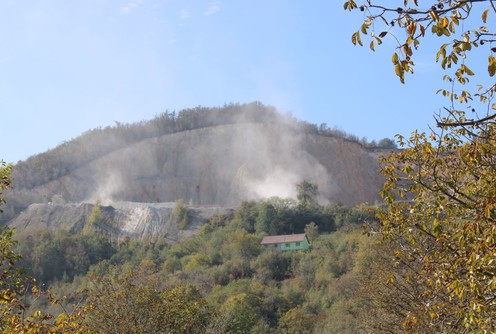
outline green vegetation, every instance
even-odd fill
[[[39,236],[20,235],[17,249],[10,228],[0,229],[0,316],[0,331],[4,333],[137,333],[150,332],[189,333],[492,333],[496,331],[496,233],[495,126],[494,83],[479,86],[479,92],[464,89],[475,74],[468,66],[469,54],[477,48],[487,50],[487,77],[496,75],[495,36],[486,23],[496,11],[492,0],[456,1],[438,0],[423,8],[414,0],[390,8],[380,0],[366,1],[360,6],[351,0],[344,3],[345,9],[365,12],[365,22],[352,37],[352,43],[362,45],[362,36],[384,25],[384,30],[370,34],[372,51],[382,43],[382,39],[398,31],[406,33],[392,59],[396,74],[403,83],[407,72],[413,73],[413,54],[428,30],[443,40],[436,57],[448,74],[444,77],[451,87],[439,92],[450,100],[445,117],[438,119],[439,132],[415,133],[408,139],[398,137],[403,150],[384,157],[382,170],[386,178],[382,194],[386,203],[378,209],[361,205],[352,208],[336,204],[321,206],[317,204],[318,191],[314,185],[303,182],[298,189],[298,201],[276,198],[260,202],[244,202],[233,214],[212,217],[197,236],[173,245],[126,240],[114,245],[90,232],[74,235],[61,231],[55,234],[44,233]],[[119,147],[123,141],[110,141],[78,158],[55,154],[109,130],[131,142],[156,135],[234,121],[221,107],[211,120],[203,107],[177,114],[165,113],[143,127],[150,131],[134,132],[137,128],[119,124],[114,128],[96,130],[53,151],[32,158],[29,165],[19,164],[20,186],[28,189],[66,173],[83,161]],[[312,242],[309,251],[281,252],[260,246],[263,235],[300,233],[305,231]],[[248,121],[268,121],[275,115],[259,104],[251,104]],[[0,162],[0,192],[10,187],[10,167]],[[327,127],[299,123],[307,133],[332,133]],[[184,204],[180,201],[176,206],[179,225],[185,219]],[[480,10],[480,22],[468,19],[477,5],[487,5]],[[94,226],[100,218],[99,207],[95,206],[89,220]],[[39,281],[27,277],[19,267],[22,262]],[[38,176],[29,173],[32,168],[41,168]],[[67,299],[58,300],[55,295],[66,295]],[[50,285],[48,291],[39,283]],[[380,224],[374,218],[377,211]]]
[[[174,212],[173,210],[173,216],[176,222],[177,222],[178,228],[182,230],[187,229],[189,222],[189,217],[190,213],[188,208],[184,205],[184,200],[180,199],[175,202]]]
[[[369,276],[370,261],[368,252],[375,244],[362,232],[365,221],[374,224],[373,209],[365,206],[352,208],[339,205],[320,206],[315,203],[299,202],[275,198],[261,202],[245,202],[232,214],[212,217],[202,228],[198,236],[170,246],[164,240],[155,243],[127,240],[114,245],[88,230],[75,235],[61,231],[54,234],[46,232],[38,236],[18,235],[19,243],[14,254],[11,230],[4,230],[5,239],[0,241],[9,251],[7,259],[13,259],[10,269],[17,270],[22,263],[37,278],[36,289],[27,293],[28,285],[17,280],[19,274],[7,273],[20,287],[24,302],[19,304],[20,324],[24,313],[35,315],[31,319],[48,330],[60,325],[59,333],[145,333],[154,332],[177,333],[291,333],[295,330],[304,333],[354,333],[360,327],[356,313],[367,305],[354,297],[360,280]],[[266,232],[264,228],[281,233],[301,233],[307,230],[312,239],[312,248],[307,251],[280,252],[274,249],[264,249],[259,243]],[[98,205],[89,216],[97,218]],[[316,194],[316,187],[311,185],[311,193]],[[18,253],[24,257],[19,264]],[[55,296],[67,296],[60,300]]]
[[[297,185],[297,198],[299,202],[299,205],[304,206],[308,206],[312,208],[318,208],[318,189],[317,185],[311,183],[305,180]]]
[[[47,231],[38,236],[20,234],[17,238],[19,242],[17,251],[22,257],[22,265],[30,269],[32,275],[39,280],[47,283],[58,280],[71,281],[76,275],[82,275],[87,273],[91,265],[98,263],[104,259],[108,259],[115,253],[115,249],[108,240],[94,233],[88,233],[84,231],[80,234],[71,235],[64,231],[60,231],[54,235]]]
[[[2,192],[5,190],[10,188],[10,184],[12,180],[11,175],[11,165],[6,165],[6,163],[0,160],[0,205],[4,204],[5,202],[4,197],[3,199]],[[0,213],[2,212],[0,209]]]
[[[140,267],[135,269],[125,266],[120,270],[113,268],[104,276],[94,275],[92,282],[89,286],[89,297],[86,301],[87,309],[86,315],[88,326],[96,332],[117,334],[130,333],[205,333],[209,324],[215,316],[205,300],[194,287],[179,286],[163,289],[153,275],[152,266],[144,260]]]
[[[24,333],[28,334],[43,333],[93,333],[90,329],[85,326],[84,322],[85,316],[83,312],[84,308],[79,308],[68,314],[62,306],[57,317],[39,310],[29,313],[27,311],[30,303],[30,299],[34,299],[38,298],[42,295],[36,286],[36,281],[26,276],[23,269],[19,266],[20,256],[13,250],[16,243],[13,239],[14,231],[6,227],[0,227],[0,269],[2,274],[0,281],[0,331],[3,333]],[[6,166],[3,162],[0,162],[0,190],[9,189],[11,180],[10,173],[10,166]],[[60,305],[60,301],[48,294],[48,299],[52,305]],[[3,203],[3,197],[0,195],[0,204]]]

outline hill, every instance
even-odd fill
[[[181,199],[191,206],[209,206],[234,207],[244,200],[255,200],[274,196],[295,198],[297,184],[305,179],[319,186],[320,203],[339,202],[352,205],[357,203],[377,201],[382,179],[378,171],[378,157],[381,152],[390,151],[391,145],[387,148],[369,147],[355,137],[330,129],[323,125],[319,127],[279,113],[273,108],[255,102],[244,105],[227,105],[221,108],[199,108],[184,110],[178,114],[167,112],[150,121],[133,124],[117,124],[113,127],[92,130],[49,151],[32,157],[15,165],[13,171],[13,189],[6,195],[8,204],[4,209],[3,222],[10,220],[34,203],[57,204],[86,202],[108,204],[118,201],[148,203],[171,202]],[[380,143],[391,144],[387,140]]]

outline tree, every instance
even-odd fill
[[[404,0],[402,6],[393,6],[387,1],[366,0],[360,5],[351,0],[343,3],[346,10],[359,10],[365,13],[365,19],[359,30],[352,35],[352,43],[362,45],[362,35],[370,33],[370,47],[373,51],[390,34],[399,43],[392,57],[396,75],[405,83],[405,73],[414,73],[414,51],[419,48],[422,40],[430,36],[442,38],[435,58],[446,74],[443,78],[450,88],[437,91],[448,98],[448,106],[444,108],[444,114],[436,116],[437,129],[428,134],[414,132],[409,139],[399,136],[399,143],[404,149],[382,159],[382,171],[386,178],[382,194],[387,206],[380,215],[384,239],[390,242],[392,255],[389,282],[402,285],[402,293],[414,299],[400,305],[403,309],[400,315],[403,331],[450,333],[454,332],[475,333],[494,332],[496,328],[496,235],[496,123],[496,105],[493,100],[496,89],[493,78],[496,72],[495,46],[496,34],[487,23],[494,19],[496,8],[493,0],[432,0],[425,8],[416,0]],[[487,72],[472,70],[469,65],[480,61],[486,57]],[[397,295],[391,293],[388,302],[397,307]],[[477,78],[477,85],[470,86],[470,78]]]
[[[297,185],[297,198],[300,205],[305,206],[309,206],[314,207],[318,206],[317,198],[319,194],[318,187],[316,184],[309,183],[306,179]]]
[[[496,61],[495,54],[496,31],[492,31],[489,23],[496,13],[496,6],[493,0],[431,0],[429,5],[419,5],[418,0],[403,0],[403,6],[393,6],[386,0],[365,0],[359,7],[354,0],[344,2],[344,8],[348,10],[359,10],[365,13],[365,19],[359,30],[352,34],[352,44],[363,45],[362,36],[370,33],[370,47],[373,51],[388,36],[392,36],[398,45],[392,56],[392,60],[396,74],[403,84],[405,80],[405,73],[413,73],[414,65],[414,53],[420,46],[423,39],[429,37],[429,29],[434,37],[439,37],[440,44],[435,59],[446,73],[443,78],[448,83],[448,89],[441,89],[437,92],[449,98],[449,106],[444,108],[447,116],[437,115],[437,126],[457,125],[470,132],[469,126],[492,123],[496,116],[496,106],[493,102],[496,87],[493,78],[496,73]],[[487,73],[474,70],[482,57],[486,57]],[[470,80],[474,76],[479,82],[470,86]],[[475,58],[473,70],[469,66],[471,58]],[[481,15],[479,20],[474,15]]]
[[[0,160],[0,205],[4,204],[5,202],[4,197],[3,199],[2,192],[5,190],[9,189],[12,180],[11,175],[11,165],[8,165],[4,162]],[[0,208],[0,213],[2,213],[1,209]]]
[[[86,231],[88,233],[95,229],[95,227],[99,227],[102,222],[101,205],[101,201],[97,200],[94,205],[88,218],[87,219],[87,224],[85,225]]]
[[[183,199],[179,199],[175,202],[175,206],[173,212],[173,216],[177,223],[179,229],[183,230],[187,228],[189,223],[189,217],[190,213],[188,208],[185,205]]]
[[[405,73],[413,73],[414,64],[413,57],[414,51],[419,48],[422,40],[430,32],[435,36],[440,37],[441,42],[449,41],[441,44],[436,55],[436,62],[440,62],[443,69],[447,70],[453,67],[455,74],[454,78],[447,78],[451,83],[455,80],[462,85],[469,83],[469,77],[476,75],[467,65],[470,53],[478,48],[486,50],[488,56],[487,67],[489,76],[493,77],[496,72],[496,60],[493,54],[496,51],[493,44],[496,40],[496,34],[487,23],[490,16],[496,13],[496,6],[492,0],[431,0],[429,4],[419,4],[419,0],[404,0],[402,6],[392,5],[387,1],[381,0],[366,0],[359,6],[355,0],[349,0],[344,3],[344,9],[349,10],[359,10],[365,13],[365,19],[359,30],[352,34],[352,43],[362,45],[362,35],[366,35],[370,32],[370,48],[374,51],[386,36],[391,35],[397,42],[397,51],[393,53],[392,61],[395,68],[395,73],[404,84]],[[463,91],[452,98],[466,103],[473,98],[469,92]],[[479,97],[489,97],[493,95],[494,84],[490,84],[487,90],[481,90]],[[481,14],[480,19],[473,19],[473,13]],[[397,35],[398,28],[402,36]],[[476,56],[480,55],[475,51]]]
[[[279,329],[278,333],[285,334],[298,334],[313,333],[313,329],[316,321],[316,316],[307,312],[299,306],[295,308],[291,309],[282,316],[279,323]]]
[[[88,326],[97,332],[104,333],[205,333],[206,329],[214,318],[214,314],[205,300],[193,286],[178,286],[171,288],[161,288],[159,282],[153,275],[152,269],[145,263],[139,268],[124,268],[121,273],[115,268],[111,269],[108,273],[102,276],[95,275],[93,283],[89,289],[89,296],[87,302],[87,310]]]
[[[255,228],[258,211],[258,207],[256,202],[252,201],[243,201],[235,212],[234,215],[234,223],[237,227],[245,229],[247,232],[251,233],[255,232]]]
[[[389,138],[383,138],[377,143],[377,147],[387,149],[396,149],[397,147],[397,146],[394,140]]]
[[[457,333],[462,331],[455,322],[451,328],[449,321],[440,320],[442,314],[436,314],[436,318],[432,319],[430,314],[426,312],[424,307],[436,299],[438,304],[441,298],[445,298],[447,294],[431,295],[425,295],[426,280],[433,279],[422,274],[422,261],[404,261],[404,258],[391,256],[397,249],[397,243],[377,243],[376,237],[370,237],[369,245],[357,255],[357,265],[354,269],[357,273],[358,283],[353,294],[355,299],[359,301],[362,307],[356,318],[360,328],[366,333],[406,333],[410,332],[421,333]],[[442,312],[449,313],[446,308]]]
[[[280,229],[280,223],[277,219],[277,212],[275,208],[270,202],[266,201],[262,203],[261,202],[258,214],[256,218],[255,229],[257,233],[268,233],[269,235],[278,234]]]
[[[261,316],[261,301],[259,297],[253,294],[243,292],[238,294],[231,296],[225,301],[220,310],[227,320],[226,323],[226,333],[250,333],[251,328],[254,326]]]
[[[307,236],[310,241],[314,241],[318,236],[319,232],[318,230],[319,228],[313,221],[305,226],[304,232],[305,232]]]
[[[17,265],[21,257],[12,250],[16,243],[13,239],[14,231],[7,227],[0,227],[0,305],[0,332],[5,333],[24,333],[28,334],[43,333],[95,333],[83,325],[84,317],[84,309],[80,308],[76,308],[71,312],[67,312],[64,308],[58,317],[37,310],[31,315],[25,314],[28,307],[27,300],[29,296],[40,296],[34,280],[24,274],[24,271]],[[11,180],[10,174],[11,168],[0,161],[0,190],[9,189]],[[60,304],[60,301],[54,298],[48,293],[47,294],[52,304]],[[3,199],[0,191],[0,204],[4,203]]]

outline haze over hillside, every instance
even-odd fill
[[[193,206],[205,205],[234,206],[245,200],[255,200],[274,196],[295,198],[296,185],[305,179],[318,185],[321,203],[338,202],[349,204],[376,201],[382,180],[378,172],[378,156],[380,149],[367,148],[354,137],[323,125],[319,127],[279,113],[273,108],[255,102],[244,105],[231,104],[220,108],[199,108],[184,110],[177,114],[166,112],[149,121],[133,124],[117,124],[113,127],[92,130],[49,151],[32,157],[15,165],[13,189],[7,195],[6,217],[13,217],[33,203],[101,202],[105,204],[115,201],[148,202],[171,202],[180,199]],[[391,149],[391,141],[380,141]]]

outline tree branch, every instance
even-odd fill
[[[436,121],[438,127],[448,127],[469,126],[474,126],[479,125],[490,120],[492,120],[496,118],[496,114],[493,114],[486,117],[480,119],[474,120],[469,120],[462,122],[444,122]],[[445,107],[446,111],[450,111],[446,109]]]

